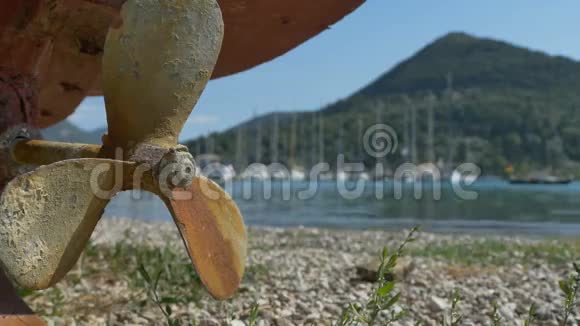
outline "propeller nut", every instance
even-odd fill
[[[188,188],[191,184],[198,171],[193,156],[188,152],[187,147],[180,145],[176,148],[171,148],[161,160],[158,167],[159,167],[158,174],[160,182],[168,182],[171,189],[172,188],[176,187],[179,188]]]

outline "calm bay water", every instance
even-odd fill
[[[420,224],[424,230],[435,232],[456,232],[498,234],[520,234],[550,236],[580,236],[580,183],[565,185],[511,185],[503,180],[484,178],[465,188],[478,194],[475,200],[465,200],[457,196],[450,182],[442,182],[440,199],[435,199],[432,183],[423,184],[422,198],[415,199],[413,184],[403,184],[366,182],[361,195],[353,199],[342,196],[335,181],[320,181],[316,194],[304,200],[305,192],[311,185],[307,182],[294,182],[290,184],[289,198],[284,197],[285,182],[273,182],[271,198],[264,196],[264,184],[257,182],[234,182],[230,191],[240,208],[248,225],[292,227],[296,226],[365,229],[395,229],[411,227]],[[170,215],[162,201],[150,194],[142,194],[142,199],[134,199],[132,193],[126,192],[118,195],[106,209],[105,217],[124,217],[145,220],[171,220]],[[399,186],[403,188],[402,196],[399,200],[395,190]],[[346,183],[346,189],[354,190],[356,183]]]

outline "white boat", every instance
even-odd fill
[[[277,180],[286,180],[290,178],[290,175],[288,171],[284,170],[273,170],[275,171],[270,171],[270,175],[272,179]]]
[[[220,171],[222,178],[222,180],[227,181],[229,181],[235,178],[236,176],[236,172],[233,166],[234,165],[228,164],[230,165],[222,165],[221,171]]]
[[[293,181],[303,181],[306,179],[306,175],[304,171],[300,169],[292,169],[290,172],[290,179]]]
[[[235,178],[236,174],[235,170],[232,165],[224,165],[220,163],[210,163],[202,170],[202,174],[208,178],[217,182],[226,182],[231,180]]]
[[[202,155],[196,158],[196,161],[201,170],[201,174],[212,180],[219,182],[226,182],[231,180],[236,177],[236,173],[234,168],[231,164],[227,165],[221,164],[219,156],[210,154],[206,155]]]
[[[458,184],[462,183],[471,184],[477,180],[478,176],[470,174],[463,174],[456,170],[454,171],[453,171],[450,178],[452,183],[454,184]]]
[[[349,174],[342,170],[338,171],[337,170],[336,176],[336,180],[339,181],[345,181],[349,180]]]
[[[241,179],[248,180],[265,180],[270,178],[270,174],[266,166],[262,164],[253,164],[247,167],[239,176]]]
[[[371,179],[369,174],[367,172],[363,172],[354,176],[355,178],[356,179],[364,181],[369,181]]]

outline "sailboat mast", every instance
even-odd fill
[[[255,156],[256,163],[262,163],[262,152],[263,154],[262,147],[262,130],[261,121],[259,120],[257,121],[256,132],[255,147],[256,151]]]
[[[359,116],[357,120],[358,127],[357,134],[357,141],[360,143],[364,142],[363,137],[363,121],[361,117]],[[358,160],[362,162],[364,158],[363,147],[365,146],[357,146],[358,150]]]
[[[271,145],[272,159],[272,163],[278,163],[279,161],[278,149],[279,141],[279,126],[278,115],[274,113],[274,122],[272,138]]]
[[[376,125],[380,125],[383,124],[383,113],[382,111],[386,105],[385,103],[379,100],[375,103]],[[377,157],[376,161],[377,167],[378,169],[379,164],[382,164],[383,171],[380,171],[381,177],[383,173],[384,175],[384,163],[386,160],[385,156]]]
[[[202,138],[200,138],[196,143],[195,156],[198,156],[202,154],[201,146],[202,144]]]
[[[296,165],[296,161],[295,157],[296,153],[296,132],[297,116],[295,112],[292,116],[292,121],[290,131],[290,136],[289,157],[289,166],[292,170]]]
[[[297,142],[298,159],[297,160],[299,165],[303,166],[303,167],[307,165],[307,155],[308,157],[307,149],[308,141],[306,137],[304,137],[305,139],[300,143]],[[305,118],[301,118],[299,122],[297,122],[298,126],[297,127],[300,135],[306,135],[307,130],[306,129],[306,123]]]
[[[411,112],[411,162],[415,164],[416,164],[418,160],[417,157],[417,122],[416,109],[415,105],[411,102],[410,101],[411,108],[410,106]]]
[[[317,163],[316,160],[317,139],[316,138],[316,113],[313,113],[312,116],[311,138],[311,154],[310,152],[311,158],[311,166],[313,166]]]
[[[434,94],[430,93],[427,98],[428,120],[428,129],[427,146],[428,150],[427,155],[428,162],[435,163],[436,157],[435,159],[434,142],[434,127],[435,129],[434,122],[434,105],[435,99]]]
[[[461,138],[460,135],[454,135],[455,132],[452,124],[453,121],[450,116],[448,122],[449,128],[449,134],[454,137],[448,137],[448,150],[449,148],[447,163],[446,163],[448,171],[452,170],[453,162],[455,159],[456,152],[458,144],[456,140]],[[449,105],[451,109],[454,107],[454,102],[453,95],[454,91],[453,86],[453,72],[448,72],[446,76],[446,89],[443,95],[443,99],[447,105]],[[452,111],[454,110],[447,110]]]
[[[322,115],[320,112],[319,117],[319,131],[318,136],[319,158],[318,162],[324,162],[324,152],[325,148],[324,143],[324,120]]]
[[[410,126],[409,110],[408,105],[409,107],[409,101],[407,97],[405,97],[405,103],[408,106],[404,108],[404,149],[403,153],[405,161],[408,161],[410,148],[410,142],[411,138],[410,133],[410,129],[409,124]]]
[[[243,140],[244,136],[243,133],[243,129],[242,127],[238,127],[237,132],[236,153],[236,165],[237,167],[240,172],[243,167],[244,162],[243,161],[243,155],[244,151],[243,146]]]
[[[340,155],[344,155],[344,144],[343,140],[344,136],[344,128],[342,120],[341,122],[340,120],[339,125],[337,139],[337,153]]]
[[[210,132],[206,138],[206,150],[207,154],[213,154],[215,153],[213,137],[211,133]]]

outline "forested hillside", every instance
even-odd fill
[[[274,161],[307,167],[321,160],[335,163],[337,154],[344,153],[349,161],[365,161],[369,167],[377,161],[364,152],[361,138],[367,128],[377,123],[386,123],[396,130],[399,142],[398,151],[385,159],[391,167],[406,161],[418,163],[434,161],[449,167],[464,162],[478,163],[486,174],[502,174],[506,165],[513,164],[518,173],[551,168],[558,174],[580,173],[580,63],[567,58],[551,56],[498,41],[479,38],[460,33],[453,33],[440,38],[354,94],[317,112],[287,113],[269,114],[244,123],[230,130],[194,140],[187,145],[196,153],[214,152],[241,167],[249,162],[269,163]],[[433,147],[429,139],[429,111],[433,112]],[[414,140],[416,155],[409,154]]]

